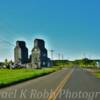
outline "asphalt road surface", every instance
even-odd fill
[[[100,79],[95,78],[92,74],[85,70],[83,70],[78,68],[74,68],[72,69],[64,69],[60,71],[35,79],[25,82],[15,85],[11,86],[6,88],[0,89],[0,100],[100,100]]]

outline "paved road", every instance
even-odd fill
[[[71,80],[65,85],[62,91],[57,98],[57,100],[100,100],[100,79],[96,79],[93,75],[85,70],[80,69],[76,68],[75,68],[72,74]]]
[[[97,79],[92,75],[88,72],[84,70],[77,68],[73,68],[75,69],[64,69],[62,70],[49,75],[26,82],[6,88],[0,90],[0,100],[100,100],[100,79]]]
[[[59,71],[43,77],[28,81],[29,82],[25,82],[14,86],[7,87],[9,88],[1,89],[0,92],[0,100],[47,100],[49,95],[53,92],[51,91],[54,91],[61,81],[62,81],[69,71],[70,70],[64,69],[60,71]]]

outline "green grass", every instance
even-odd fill
[[[46,68],[44,69],[19,69],[13,70],[1,69],[0,72],[0,88],[14,84],[25,81],[30,79],[34,79],[34,78],[49,74],[58,70],[60,69],[58,68]]]
[[[97,78],[100,78],[100,72],[96,72],[95,75]]]

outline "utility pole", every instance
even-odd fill
[[[50,50],[51,54],[51,59],[53,62],[54,58],[53,60],[54,50]]]
[[[64,66],[64,56],[62,52],[62,66]]]
[[[64,55],[62,53],[62,60],[64,60]]]
[[[86,54],[84,52],[83,54],[83,59],[87,58],[86,57]]]
[[[60,53],[58,53],[58,60],[60,60]]]

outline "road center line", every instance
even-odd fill
[[[62,80],[58,86],[49,97],[48,100],[56,100],[57,97],[63,88],[64,86],[69,80],[72,74],[74,69],[73,69],[66,75],[68,76],[64,76],[66,77]]]

